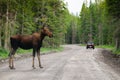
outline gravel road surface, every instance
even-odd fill
[[[102,61],[103,57],[98,55],[101,53],[100,49],[87,49],[84,47],[76,45],[64,45],[65,49],[64,51],[50,54],[44,55],[41,56],[41,60],[42,66],[45,68],[40,69],[38,66],[38,62],[36,57],[35,63],[36,69],[32,69],[32,57],[29,58],[29,57],[19,60],[15,61],[15,65],[16,69],[14,70],[10,70],[8,66],[8,63],[1,64],[0,67],[0,80],[120,80],[120,74],[117,72],[110,66],[106,63]]]

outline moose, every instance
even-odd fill
[[[14,60],[13,60],[15,53],[18,48],[21,48],[26,50],[29,49],[33,49],[33,56],[32,65],[33,69],[35,69],[34,62],[36,52],[37,52],[37,56],[39,64],[39,67],[42,68],[43,68],[41,64],[40,57],[40,49],[42,46],[42,42],[45,37],[45,36],[49,36],[50,38],[54,36],[53,35],[49,28],[47,27],[49,26],[43,26],[40,31],[41,32],[36,32],[31,35],[22,35],[18,34],[20,35],[15,35],[10,37],[11,50],[9,54],[9,68],[11,69],[15,69],[14,64]]]

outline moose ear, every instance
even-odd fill
[[[45,29],[45,26],[47,25],[43,24],[41,29]]]
[[[44,29],[44,27],[40,28],[43,29]]]
[[[43,24],[43,27],[47,27],[47,24]]]

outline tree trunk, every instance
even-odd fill
[[[99,45],[102,45],[103,41],[103,40],[102,36],[103,38],[102,33],[102,25],[99,24],[98,29],[99,33],[98,34],[99,41]]]
[[[1,43],[1,33],[2,29],[1,31],[2,24],[1,26],[2,22],[0,19],[0,48],[2,46]]]
[[[2,32],[2,28],[3,22],[2,16],[3,18],[2,11],[2,7],[0,5],[0,47],[2,47],[2,34],[1,36]]]
[[[6,21],[4,31],[4,37],[5,35],[4,42],[4,48],[6,49],[10,48],[8,46],[8,41],[9,37],[8,34],[9,36],[8,32],[9,22],[8,14],[9,12],[8,11],[9,7],[7,3],[6,17]]]
[[[72,44],[75,44],[76,42],[76,22],[74,21],[72,21],[72,26],[71,24],[72,30]]]
[[[116,50],[120,49],[120,41],[117,37],[116,40]]]

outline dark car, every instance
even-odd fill
[[[93,42],[88,42],[86,46],[86,49],[90,48],[95,49],[95,47]]]

